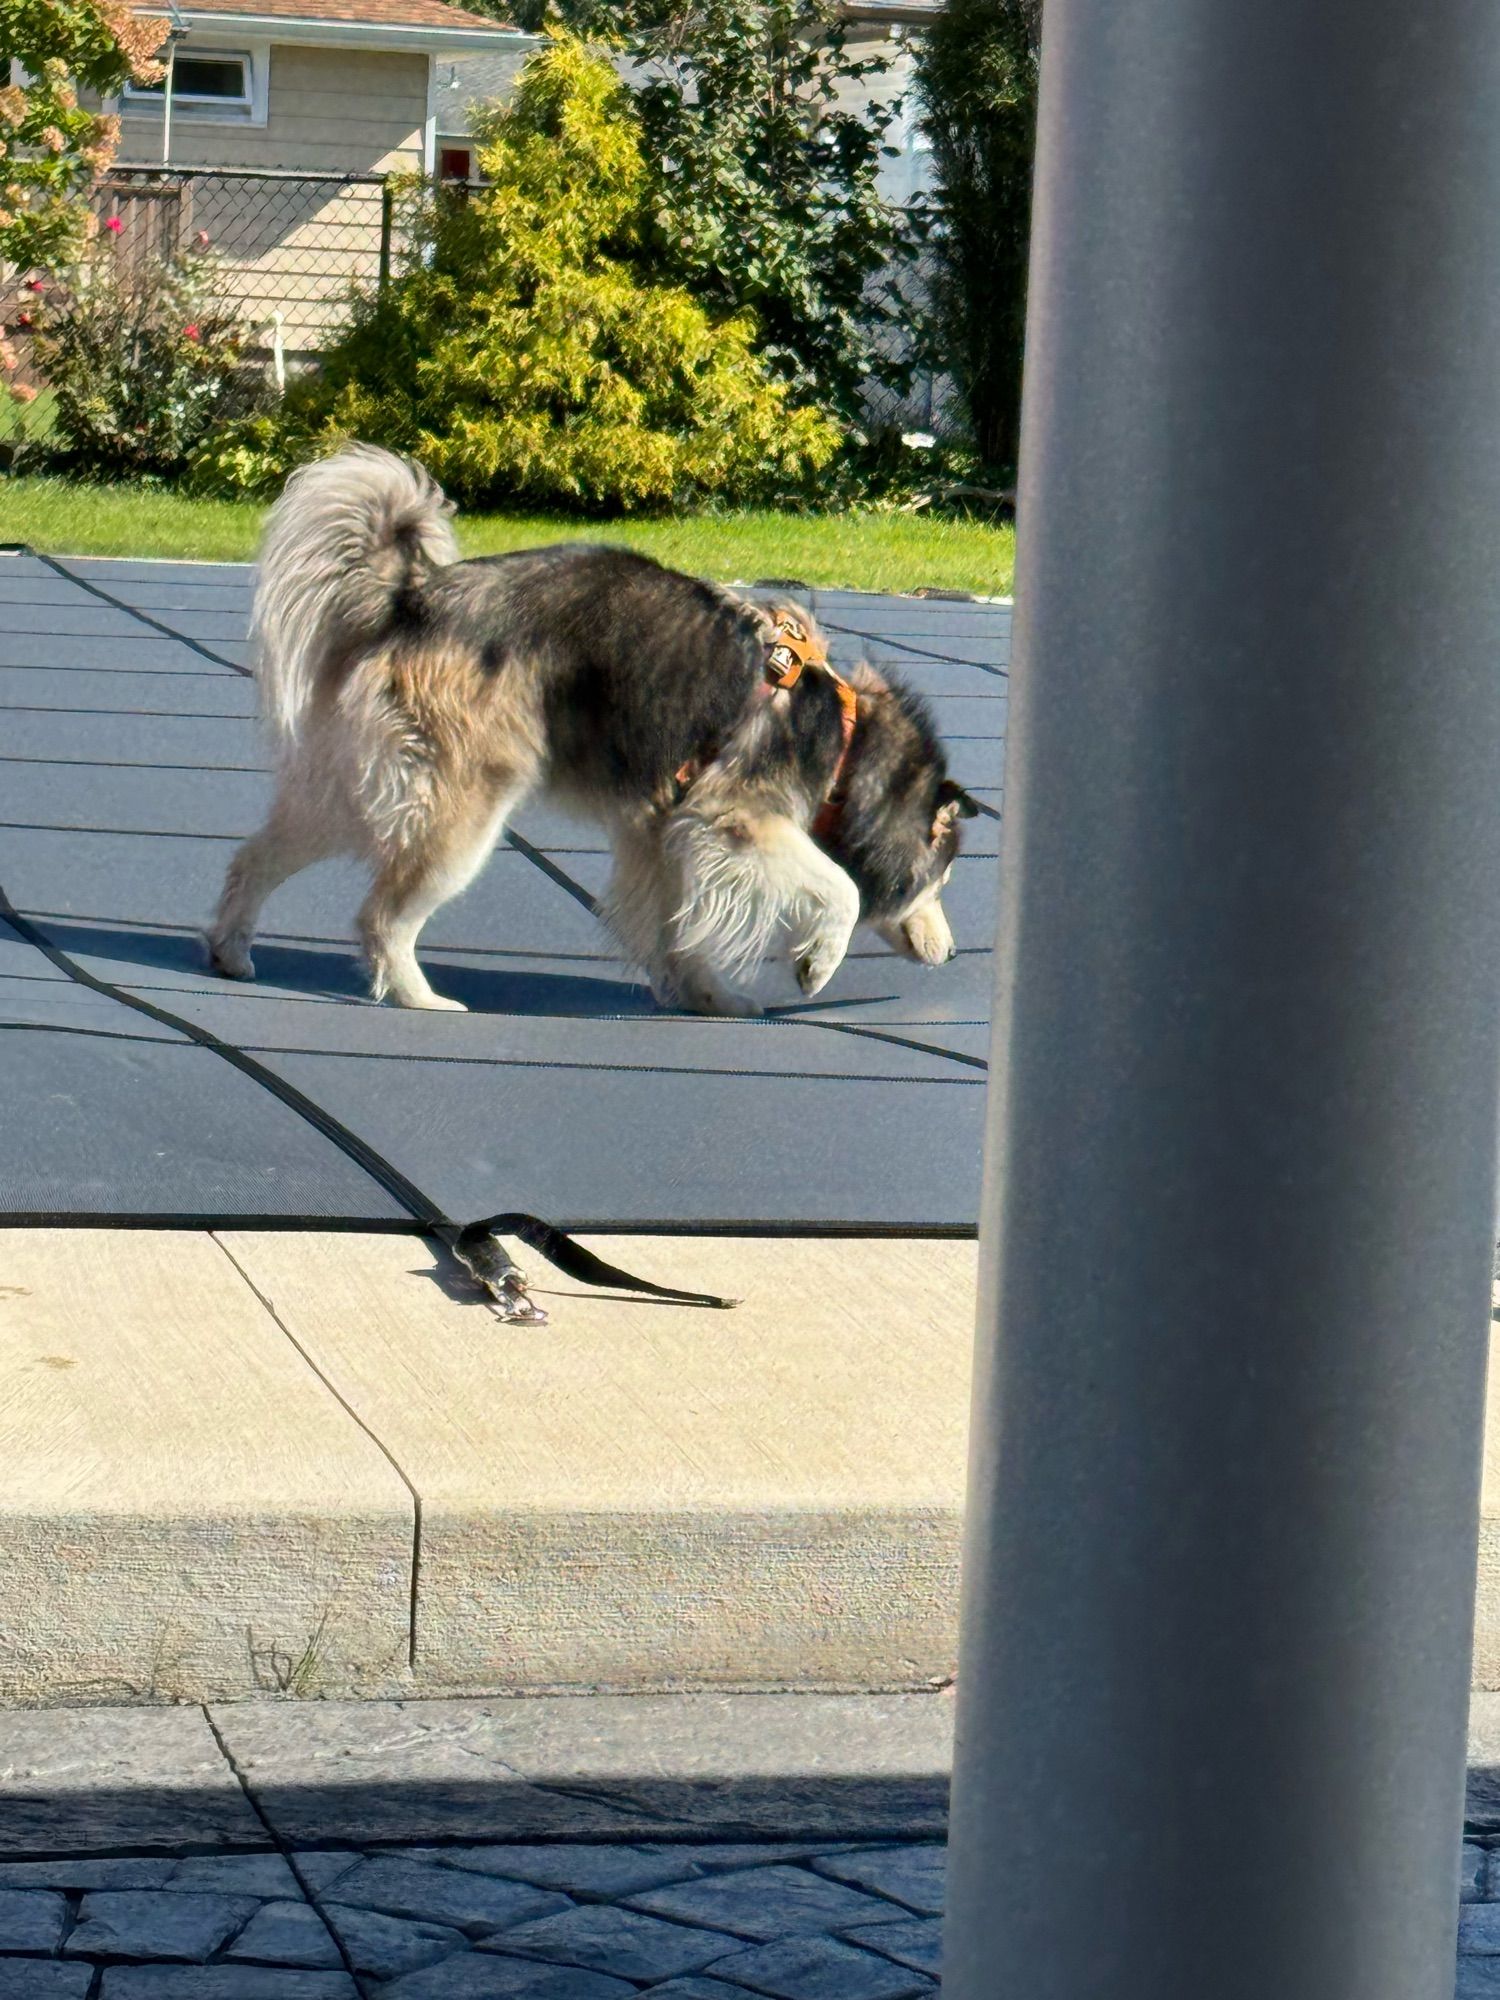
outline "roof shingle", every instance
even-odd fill
[[[210,14],[238,17],[251,16],[313,22],[326,21],[340,26],[361,25],[383,28],[480,29],[499,33],[514,32],[507,24],[441,0],[179,0],[189,15]],[[136,11],[159,14],[162,7],[143,0]]]

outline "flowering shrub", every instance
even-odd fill
[[[711,314],[685,289],[660,281],[649,244],[650,180],[636,115],[611,66],[568,38],[558,38],[526,64],[513,104],[488,114],[478,136],[485,187],[465,198],[441,194],[417,213],[415,254],[383,297],[364,300],[347,335],[323,355],[319,375],[293,385],[281,410],[213,437],[195,457],[195,478],[206,489],[260,491],[276,486],[291,466],[351,436],[417,454],[458,499],[608,511],[661,507],[710,495],[744,497],[802,483],[831,460],[841,438],[836,424],[801,402],[754,351],[755,325],[748,313]]]
[[[77,267],[57,282],[33,281],[29,296],[37,302],[12,315],[12,328],[32,334],[37,367],[53,394],[56,415],[47,456],[70,469],[91,473],[172,475],[183,470],[190,456],[216,426],[244,413],[256,394],[255,379],[241,365],[242,328],[236,312],[217,298],[217,263],[205,241],[173,259],[123,270],[106,238],[94,244]]]
[[[118,121],[81,108],[76,89],[82,84],[107,97],[129,81],[152,82],[164,73],[154,56],[167,34],[167,20],[134,15],[126,0],[0,0],[0,262],[23,270],[53,265],[75,253],[86,223],[86,211],[76,198],[113,158]]]

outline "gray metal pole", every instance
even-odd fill
[[[1500,1072],[1500,6],[1481,0],[1048,0],[1024,441],[1014,730],[1007,787],[997,1080],[992,1096],[945,2000],[1450,2000]]]

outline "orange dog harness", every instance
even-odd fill
[[[782,612],[774,628],[765,669],[768,683],[775,689],[792,689],[808,669],[825,674],[833,683],[840,705],[841,746],[828,789],[811,829],[815,836],[827,836],[836,825],[842,801],[841,787],[849,759],[857,720],[857,697],[853,686],[829,663],[826,650],[794,613]]]
[[[796,614],[784,611],[777,618],[768,647],[764,671],[766,692],[793,689],[807,671],[825,674],[834,686],[840,706],[841,745],[825,797],[810,828],[815,836],[827,836],[836,825],[842,802],[841,787],[847,769],[857,722],[857,697],[855,689],[829,662],[825,648]],[[684,789],[691,784],[701,768],[691,760],[679,768],[675,775],[677,785]]]

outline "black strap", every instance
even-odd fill
[[[89,973],[16,909],[0,883],[0,919],[76,982],[178,1033],[238,1069],[319,1132],[381,1186],[420,1227],[420,1232],[447,1247],[491,1300],[502,1318],[519,1323],[542,1324],[548,1315],[530,1299],[525,1276],[494,1235],[499,1229],[529,1244],[567,1276],[587,1284],[637,1292],[681,1304],[718,1309],[731,1308],[737,1301],[679,1290],[637,1278],[595,1256],[555,1226],[523,1213],[503,1214],[465,1225],[454,1223],[436,1203],[355,1132],[274,1071],[197,1023]]]
[[[739,1300],[681,1289],[639,1279],[597,1256],[555,1226],[526,1213],[509,1212],[490,1216],[449,1234],[446,1227],[435,1231],[482,1286],[493,1295],[508,1296],[520,1273],[497,1239],[502,1235],[518,1238],[547,1258],[565,1276],[593,1286],[637,1292],[668,1301],[706,1309],[727,1310],[739,1305]]]
[[[199,656],[244,678],[254,679],[253,670],[230,659],[68,568],[59,560],[28,545],[14,545],[14,551],[38,561],[80,590],[113,608],[120,610],[155,632],[190,650]]]

